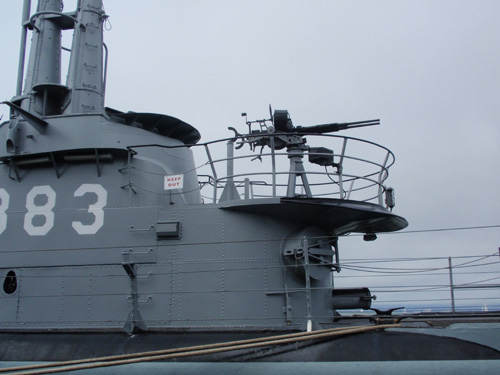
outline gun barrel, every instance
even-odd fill
[[[307,133],[319,134],[335,132],[346,129],[361,127],[369,126],[380,125],[380,119],[373,120],[369,120],[353,122],[345,123],[337,123],[321,124],[312,126],[300,127],[295,127],[294,132],[302,134]]]

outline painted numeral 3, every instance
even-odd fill
[[[97,184],[83,184],[75,191],[74,196],[76,197],[80,197],[88,193],[96,194],[98,200],[93,204],[89,205],[88,210],[90,214],[94,215],[95,218],[93,224],[84,224],[78,221],[73,221],[72,226],[77,233],[81,235],[88,234],[95,234],[103,226],[104,222],[104,213],[103,209],[107,202],[107,192],[101,185]]]

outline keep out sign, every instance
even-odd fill
[[[177,175],[170,175],[164,176],[164,190],[182,189],[183,187],[183,176],[184,175],[181,174]]]

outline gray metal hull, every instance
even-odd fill
[[[460,323],[444,328],[418,328],[404,327],[351,334],[334,337],[308,340],[277,345],[264,345],[253,348],[223,351],[218,353],[204,353],[191,356],[175,355],[168,361],[195,362],[330,362],[415,361],[500,360],[500,323]],[[291,333],[291,330],[270,330],[194,331],[177,330],[165,332],[142,332],[132,335],[121,333],[82,333],[0,333],[0,361],[21,361],[52,362],[83,359],[137,353],[144,353],[175,348],[189,348],[194,346],[233,342],[263,337],[271,338],[279,334]]]

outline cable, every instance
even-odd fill
[[[387,232],[377,233],[377,235],[384,235],[407,234],[421,233],[438,232],[453,231],[466,230],[487,229],[496,228],[500,228],[500,224],[495,225],[478,226],[462,227],[445,228],[433,229],[429,229],[417,230],[407,231],[391,232]],[[356,234],[354,235],[349,235],[352,236],[363,236],[363,234]]]
[[[447,266],[435,268],[423,268],[419,269],[403,268],[391,268],[375,267],[355,266],[351,266],[340,263],[341,268],[350,270],[354,271],[363,272],[384,273],[386,274],[403,273],[411,274],[429,272],[449,269],[449,267]],[[491,262],[482,264],[468,265],[464,266],[462,265],[453,266],[452,269],[467,268],[478,267],[491,265],[498,264],[498,262]]]

